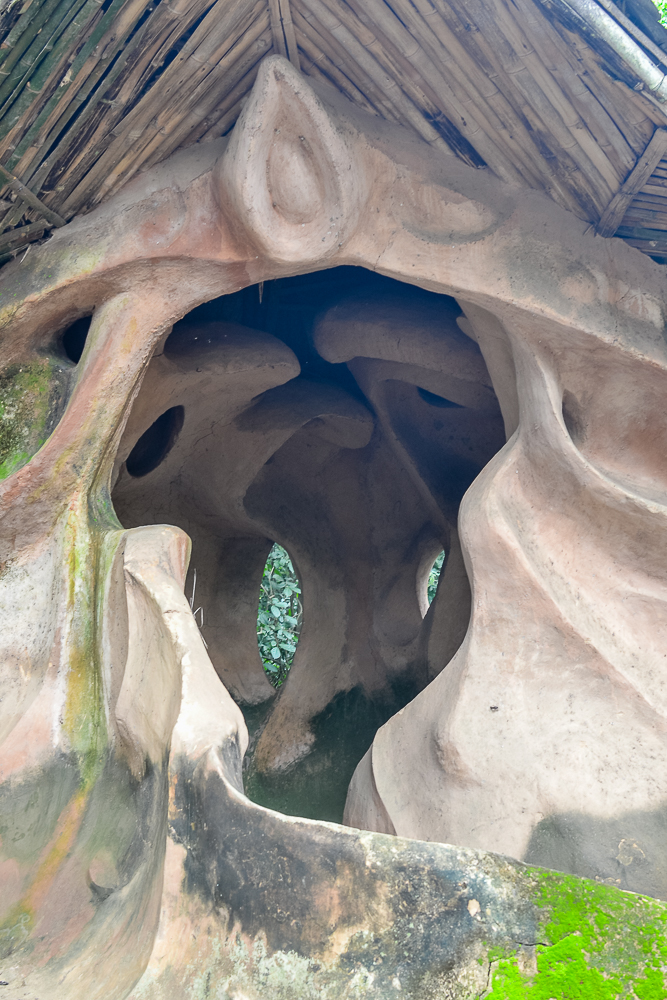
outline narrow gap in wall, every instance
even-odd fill
[[[429,607],[435,598],[445,557],[445,553],[443,549],[436,558],[432,566],[427,579],[427,598]]]
[[[259,598],[257,621],[257,639],[264,670],[272,686],[279,688],[287,678],[296,650],[302,626],[303,614],[301,586],[288,553],[283,547],[274,543],[264,568]]]

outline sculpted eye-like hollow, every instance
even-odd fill
[[[127,471],[134,477],[142,477],[156,469],[164,460],[176,441],[183,425],[185,412],[183,406],[175,406],[164,412],[144,433],[139,439],[130,453],[126,461]]]
[[[64,351],[69,360],[76,364],[79,362],[84,350],[92,318],[91,316],[86,316],[78,319],[63,331],[61,342]]]

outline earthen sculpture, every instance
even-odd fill
[[[228,998],[507,997],[509,987],[572,974],[586,987],[663,989],[667,884],[665,676],[665,298],[661,268],[619,241],[602,239],[552,201],[440,156],[399,127],[363,116],[333,92],[313,90],[285,59],[270,57],[230,138],[179,153],[136,179],[105,205],[74,221],[0,275],[3,479],[0,485],[0,631],[2,646],[0,721],[0,970],[12,998]],[[320,315],[313,342],[323,360],[350,369],[356,393],[301,376],[296,355],[280,340],[238,324],[184,320],[199,304],[259,282],[340,265],[358,265],[443,296],[441,308],[351,294]],[[397,683],[413,685],[357,766],[347,797],[345,827],[274,813],[244,797],[241,762],[249,739],[239,703],[268,707],[251,765],[266,783],[318,753],[315,717],[352,690],[394,711]],[[304,585],[305,626],[291,675],[277,698],[263,674],[252,636],[259,575],[273,539],[290,546]],[[184,592],[191,536],[208,620],[199,631]],[[436,599],[428,612],[418,595],[430,563],[441,547],[448,556]],[[80,361],[66,359],[61,335],[83,317],[93,317]]]

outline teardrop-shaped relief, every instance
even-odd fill
[[[273,56],[263,62],[250,97],[234,129],[229,145],[217,167],[216,176],[217,191],[223,211],[239,224],[260,251],[279,261],[313,261],[331,256],[348,239],[357,221],[367,188],[363,169],[340,130],[302,76],[283,58]]]

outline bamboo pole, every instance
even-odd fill
[[[544,161],[538,155],[532,138],[528,135],[524,122],[494,83],[490,75],[483,72],[468,55],[454,36],[449,38],[449,47],[443,44],[442,32],[437,32],[433,21],[440,23],[437,13],[430,7],[431,22],[422,21],[419,41],[429,54],[431,61],[439,66],[442,72],[446,72],[448,80],[456,79],[465,90],[464,103],[478,101],[478,94],[484,94],[485,120],[489,111],[496,116],[487,132],[490,141],[505,149],[505,155],[531,186],[540,186],[544,170]],[[359,14],[366,9],[366,4],[350,0],[356,7]],[[468,33],[466,39],[470,44],[474,43]],[[397,11],[403,12],[403,7],[396,5]]]
[[[112,129],[124,115],[126,106],[141,88],[147,73],[152,73],[151,61],[158,61],[162,52],[166,55],[174,40],[174,32],[184,32],[211,4],[210,0],[173,0],[170,5],[162,3],[137,32],[129,39],[128,44],[118,49],[111,44],[111,52],[107,61],[92,56],[82,68],[83,78],[68,97],[64,108],[58,103],[41,127],[34,141],[36,147],[51,150],[56,136],[62,136],[57,148],[44,159],[34,164],[34,155],[27,164],[22,162],[16,167],[22,171],[29,169],[30,178],[37,170],[40,186],[59,159],[64,158],[82,130],[93,148],[105,147],[107,130]],[[67,125],[83,104],[84,108],[77,118],[77,130],[67,130]],[[105,67],[118,55],[117,59],[110,72],[104,76]],[[84,152],[77,160],[85,159],[89,164],[92,158]],[[128,35],[134,25],[127,28]],[[105,119],[109,124],[105,129]]]
[[[287,48],[282,25],[282,21],[279,0],[269,0],[269,5],[271,29],[274,51],[279,55],[287,57]]]
[[[585,85],[580,76],[572,71],[569,65],[562,63],[549,68],[556,82],[565,91],[569,93],[575,107],[581,114],[595,140],[613,165],[617,175],[622,176],[631,168],[635,158],[634,151],[621,132],[592,92]]]
[[[632,168],[638,147],[626,136],[626,132],[609,113],[599,98],[600,87],[595,85],[594,76],[602,76],[604,84],[609,78],[604,74],[600,74],[598,66],[593,66],[597,73],[584,68],[582,62],[576,58],[571,48],[565,44],[555,28],[533,1],[518,0],[517,11],[538,52],[558,82],[562,84],[582,113],[596,139],[604,147],[609,142],[617,157],[621,175]]]
[[[397,82],[384,72],[375,60],[364,48],[349,30],[326,5],[322,0],[304,0],[304,4],[329,33],[337,39],[353,59],[362,66],[378,87],[386,93],[400,114],[413,128],[419,135],[432,145],[452,156],[452,151],[432,125],[425,120],[423,116],[409,99],[405,97]]]
[[[163,126],[158,122],[160,140],[149,145],[122,179],[122,184],[139,169],[146,169],[165,158],[182,145],[188,144],[193,133],[229,93],[230,89],[241,80],[245,80],[251,67],[256,71],[257,64],[270,49],[271,35],[268,24],[268,13],[261,16],[255,29],[244,36],[242,51],[238,54],[236,63],[212,82],[203,93],[193,95],[187,106],[175,116],[170,116]],[[236,97],[233,103],[240,99]]]
[[[4,44],[0,51],[0,77],[8,77],[14,67],[37,35],[48,21],[54,11],[59,10],[62,14],[73,4],[74,0],[47,0],[42,4],[37,3],[33,0],[5,40]]]
[[[428,27],[440,44],[455,54],[457,62],[464,59],[467,71],[474,77],[475,71],[493,80],[498,88],[503,104],[503,115],[508,114],[507,125],[530,159],[548,179],[556,176],[549,169],[535,143],[534,129],[543,127],[524,98],[514,85],[512,76],[505,61],[499,59],[494,38],[488,38],[474,21],[474,30],[464,31],[463,25],[470,27],[473,12],[453,0],[451,4],[433,0],[437,8],[428,19]],[[465,38],[468,50],[463,50],[456,31]],[[518,62],[512,68],[512,72],[521,68]],[[500,37],[497,42],[502,45],[504,40]],[[496,100],[495,95],[490,95],[489,100]]]
[[[290,5],[290,0],[279,0],[280,12],[280,16],[289,60],[295,66],[297,70],[300,70],[300,63],[296,38],[292,17]]]
[[[228,75],[227,83],[232,87],[224,96],[223,100],[216,105],[187,137],[180,146],[189,146],[197,142],[206,142],[220,137],[224,131],[218,131],[218,123],[223,120],[226,124],[230,112],[232,108],[240,107],[251,90],[256,78],[259,63],[271,50],[272,38],[269,33],[265,32],[260,37],[255,47],[239,65],[238,71]],[[236,79],[243,68],[243,75]],[[261,42],[265,43],[260,49]]]
[[[117,78],[120,88],[115,99],[102,98],[97,93],[95,105],[88,107],[88,142],[77,153],[76,132],[72,132],[65,136],[65,146],[56,149],[38,168],[37,173],[41,185],[48,182],[56,185],[71,193],[75,185],[81,182],[85,174],[89,173],[117,137],[119,123],[127,118],[126,102],[131,102],[133,94],[140,90],[143,81],[151,70],[148,64],[153,57],[150,52],[145,58],[140,45],[141,39],[134,47],[132,54],[136,61],[136,71],[131,82],[124,78],[121,69]],[[68,158],[60,169],[58,163],[66,149],[70,150]],[[192,48],[194,34],[179,55]],[[210,7],[203,22],[199,26],[200,30],[214,7]],[[150,97],[155,88],[151,88],[146,97]],[[156,13],[164,9],[162,3]],[[87,115],[85,111],[79,121]]]
[[[32,191],[2,165],[0,165],[0,175],[18,196],[24,202],[40,213],[51,225],[59,227],[65,225],[65,220],[58,214],[47,207],[34,195]]]
[[[236,121],[244,105],[256,78],[257,66],[254,66],[250,72],[243,78],[234,90],[235,101],[231,99],[232,95],[225,99],[215,111],[215,118],[211,123],[211,115],[203,124],[206,130],[197,135],[193,134],[187,143],[182,144],[188,146],[196,142],[205,143],[221,138],[231,127]]]
[[[505,180],[514,181],[525,180],[505,146],[502,134],[503,124],[490,107],[481,106],[476,88],[469,83],[459,65],[451,72],[446,60],[439,58],[424,47],[425,35],[422,26],[413,16],[414,9],[399,0],[394,0],[395,14],[385,4],[374,0],[364,0],[363,4],[352,4],[361,16],[365,13],[375,29],[376,24],[383,33],[383,46],[394,46],[400,60],[403,79],[416,78],[425,82],[431,93],[432,100],[451,120],[484,160]],[[323,1],[336,4],[337,13],[343,5],[336,0]],[[409,30],[404,26],[410,22],[421,30]],[[496,91],[496,87],[487,82],[486,89]]]
[[[329,84],[333,84],[354,103],[373,115],[377,115],[378,111],[368,98],[333,62],[327,54],[318,47],[311,37],[311,25],[295,8],[294,12],[295,26],[299,33],[300,48],[309,61],[309,67],[303,71],[310,74],[314,66]]]
[[[619,176],[571,102],[565,90],[557,85],[548,69],[544,59],[540,57],[524,32],[520,23],[509,8],[496,0],[494,7],[497,15],[496,24],[508,40],[517,50],[522,52],[522,62],[527,74],[533,80],[532,93],[537,96],[544,95],[548,107],[556,113],[558,122],[562,121],[570,135],[585,158],[581,162],[582,169],[593,167],[612,192],[618,183]]]
[[[45,108],[26,138],[30,144],[21,143],[20,159],[16,167],[17,171],[32,178],[38,172],[40,185],[48,172],[53,161],[67,156],[67,151],[83,136],[90,139],[90,120],[95,117],[103,100],[102,94],[114,81],[107,78],[103,84],[102,90],[96,94],[87,103],[86,96],[78,86],[69,99],[58,100],[57,92],[52,100]],[[68,123],[83,105],[83,113],[78,117],[76,130],[68,130]],[[53,144],[57,136],[59,139],[58,147],[54,151]],[[120,66],[111,77],[116,78],[121,72]],[[106,102],[110,107],[114,102]],[[11,134],[3,145],[9,141]],[[42,149],[46,154],[45,161]]]
[[[330,8],[374,58],[382,69],[395,80],[409,99],[428,120],[436,119],[441,113],[437,97],[419,73],[415,71],[410,63],[396,47],[385,37],[380,37],[376,29],[365,19],[352,16],[356,12],[350,3],[350,10],[340,4],[336,4]]]
[[[232,60],[228,53],[245,32],[249,20],[258,14],[267,14],[262,0],[251,6],[247,0],[238,0],[223,24],[217,23],[215,35],[212,31],[189,56],[188,60],[175,67],[169,82],[165,84],[165,76],[174,66],[174,62],[161,79],[159,87],[151,89],[114,130],[114,140],[64,202],[63,210],[70,211],[77,210],[85,203],[92,188],[96,188],[95,203],[115,186],[124,168],[140,156],[159,130],[151,122],[169,109],[182,93],[198,93],[198,81],[205,80],[212,68],[217,66],[216,73],[222,74]],[[195,86],[193,90],[183,85],[184,80]],[[225,49],[229,58],[223,61]],[[235,34],[230,36],[230,25]],[[200,29],[210,16],[210,11]]]
[[[516,90],[496,58],[493,47],[479,30],[465,30],[471,27],[465,11],[455,14],[453,7],[434,0],[438,7],[429,14],[428,26],[439,44],[456,55],[457,61],[464,58],[461,54],[462,46],[456,34],[464,36],[469,50],[465,50],[465,58],[476,68],[475,72],[495,82],[501,95],[496,108],[504,118],[515,141],[522,149],[533,169],[541,179],[541,184],[558,202],[571,209],[577,210],[578,206],[563,181],[558,169],[550,166],[550,162],[544,155],[544,142],[539,149],[536,140],[542,127],[523,98]],[[496,98],[491,94],[488,99],[495,106]],[[472,79],[478,80],[473,72]]]
[[[236,43],[243,32],[266,7],[263,0],[217,0],[179,54],[161,76],[159,86],[151,88],[148,92],[123,119],[123,132],[135,125],[140,128],[166,105],[172,96],[177,99],[185,90],[197,85],[198,81],[210,70],[211,63],[222,58]]]
[[[203,137],[198,141],[207,142],[226,136],[236,123],[244,106],[247,95],[243,96],[218,120],[213,128]]]
[[[655,121],[665,122],[664,113],[606,76],[589,47],[546,19],[530,0],[429,0],[306,0],[275,0],[286,54],[292,58],[285,34],[290,26],[297,52],[302,51],[305,71],[329,80],[362,107],[412,127],[426,140],[449,152],[435,125],[440,118],[449,142],[465,157],[467,141],[496,169],[503,156],[530,186],[544,186],[558,201],[580,214],[599,215],[607,184],[609,196],[647,142]],[[144,0],[115,0],[104,13],[93,0],[35,0],[7,25],[13,45],[0,49],[1,132],[0,157],[47,205],[74,198],[80,209],[114,190],[135,172],[163,158],[174,148],[231,126],[253,79],[258,55],[240,41],[252,28],[244,20],[244,0],[175,1],[180,16],[171,19],[166,0],[141,24]],[[657,166],[650,184],[636,194],[627,213],[658,213],[667,171]],[[160,64],[201,14],[206,14],[173,62],[163,71]]]
[[[304,20],[303,30],[308,32],[308,36],[313,45],[319,49],[343,75],[347,75],[358,89],[363,93],[387,120],[399,122],[400,115],[385,93],[356,61],[350,59],[345,49],[336,38],[329,33],[317,20],[306,6],[304,0],[293,0],[294,11]]]
[[[468,23],[472,22],[477,30],[475,39],[486,46],[486,56],[495,70],[499,83],[505,80],[504,93],[511,93],[522,102],[522,111],[535,135],[547,147],[554,151],[552,174],[552,184],[560,195],[559,201],[567,207],[590,220],[592,212],[599,216],[600,190],[604,199],[604,192],[609,189],[609,181],[603,178],[585,154],[575,138],[536,84],[524,63],[523,56],[518,55],[514,44],[509,40],[496,22],[495,9],[488,8],[484,3],[471,0],[463,6],[461,0],[451,0],[446,4],[441,0],[433,0],[444,21],[446,10],[453,11]],[[541,160],[545,163],[544,152],[540,149]]]
[[[625,211],[625,218],[632,214],[644,212],[659,213],[667,213],[667,200],[664,189],[658,193],[649,193],[642,189],[642,191],[635,195]]]
[[[44,53],[45,47],[55,33],[57,37],[62,25],[68,25],[71,19],[80,9],[85,0],[47,0],[42,9],[41,16],[36,17],[28,29],[20,38],[11,52],[0,65],[0,104],[4,104],[11,95],[26,82],[40,53]]]
[[[2,230],[16,227],[20,222],[22,218],[26,213],[26,205],[21,199],[17,198],[17,200],[3,218],[1,226]]]
[[[496,45],[496,50],[502,58],[504,53],[506,60],[513,57],[514,61],[512,80],[513,86],[521,88],[522,82],[521,73],[523,66],[521,59],[514,53],[509,42],[497,30]],[[412,33],[424,38],[423,25],[427,28],[418,12],[411,13],[405,0],[401,0],[398,4],[401,13]],[[550,124],[554,126],[550,130],[559,140],[562,147],[566,149],[573,145],[571,136],[565,133],[565,129],[561,128],[560,136],[557,135],[559,123],[552,112]],[[533,90],[538,92],[530,95],[524,94],[532,104],[541,103],[543,112],[545,111],[545,102],[540,100],[538,88],[533,84]],[[487,20],[489,20],[489,12],[485,9]],[[465,8],[469,14],[470,8]],[[451,46],[452,39],[448,39]],[[495,5],[501,7],[500,3]],[[502,22],[499,16],[498,21]]]
[[[12,159],[18,162],[33,144],[37,150],[43,142],[38,136],[44,125],[47,129],[53,108],[57,105],[60,119],[67,108],[88,81],[88,91],[93,88],[89,77],[96,66],[98,79],[121,49],[146,7],[146,0],[113,0],[112,6],[96,20],[91,22],[83,37],[74,37],[72,46],[62,59],[62,69],[60,64],[53,69],[50,80],[45,84],[45,94],[40,100],[35,101],[25,119],[21,119],[13,128],[20,136],[18,144],[14,143]],[[0,144],[0,156],[11,142],[11,138]],[[89,58],[94,48],[98,48],[97,55]]]
[[[618,235],[625,239],[644,240],[648,242],[652,241],[656,244],[661,245],[663,249],[667,249],[667,232],[657,228],[623,226],[619,228]],[[647,252],[652,252],[648,249]]]
[[[51,228],[47,222],[43,221],[40,221],[27,224],[11,231],[0,236],[0,253],[5,253],[11,250],[17,250],[41,237],[47,229]]]
[[[50,38],[47,44],[33,61],[22,78],[0,107],[0,119],[7,118],[7,112],[11,109],[12,119],[0,126],[0,135],[15,124],[38,98],[54,70],[58,69],[81,28],[81,22],[85,23],[98,13],[101,0],[83,0],[74,14],[70,22],[62,21],[57,32]]]

